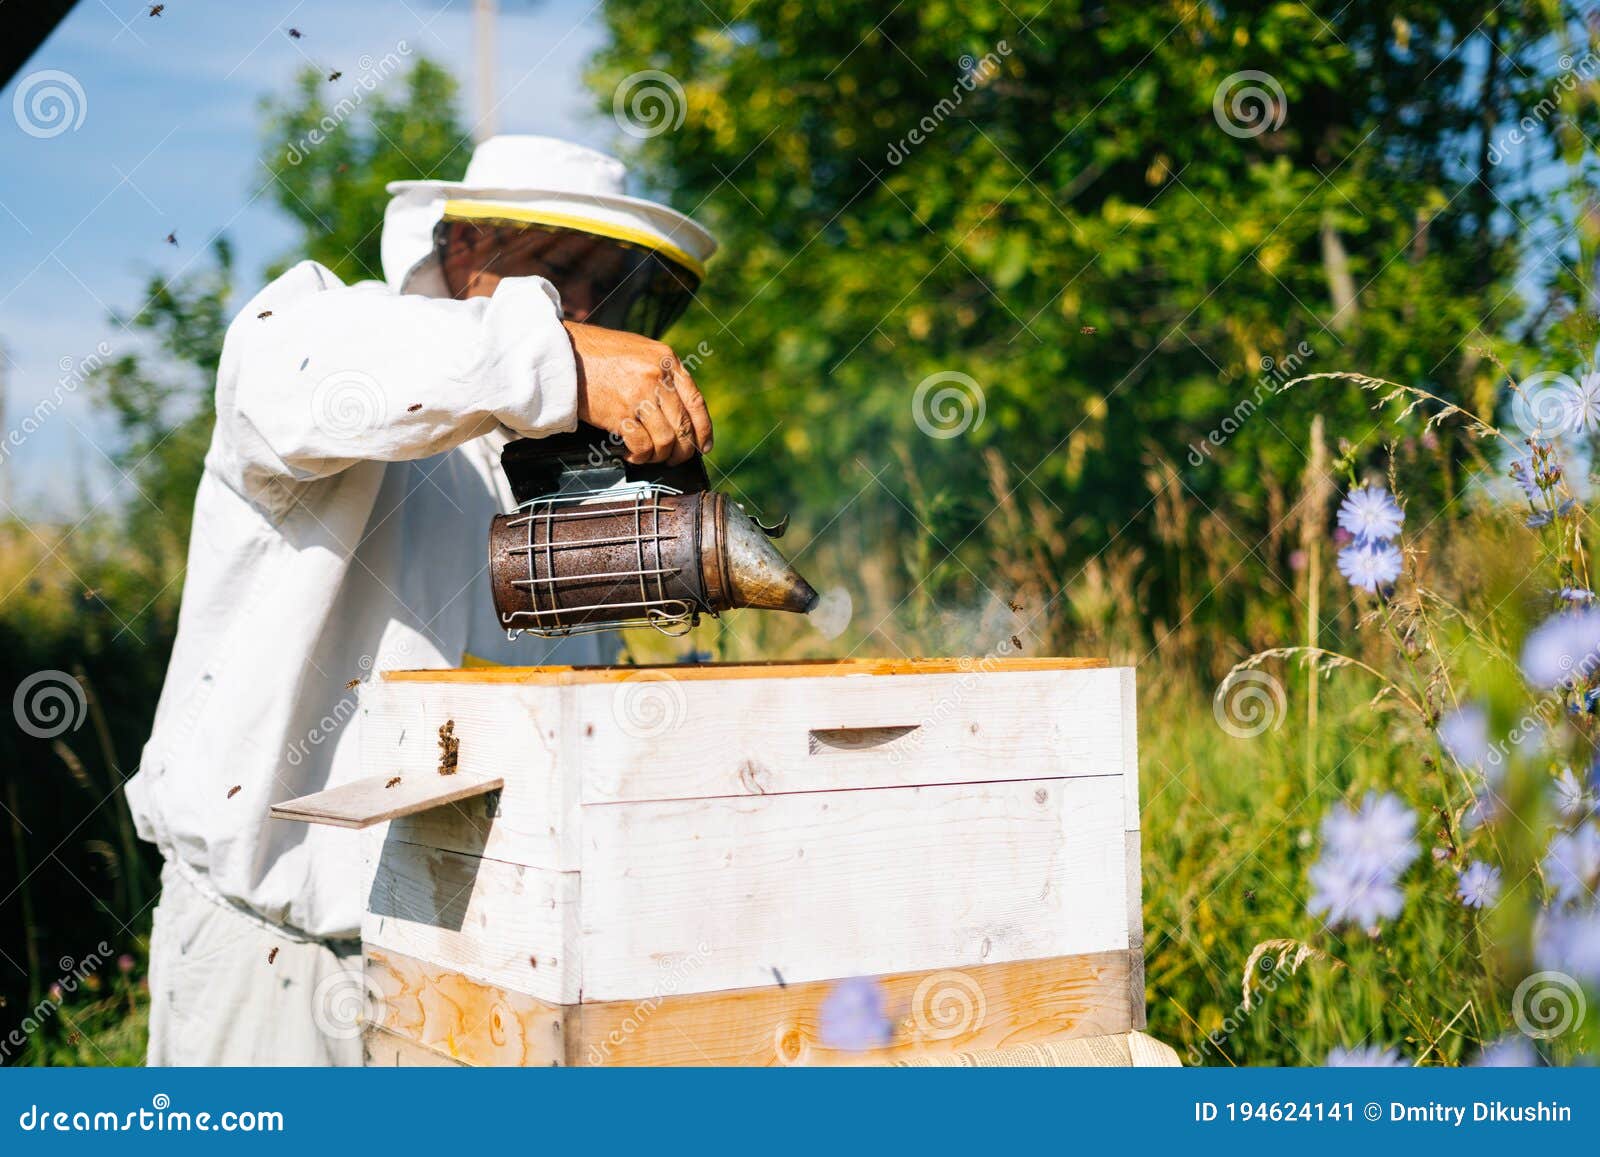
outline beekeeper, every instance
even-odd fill
[[[358,837],[328,827],[267,820],[269,804],[359,779],[356,681],[386,667],[449,667],[472,661],[592,663],[615,659],[614,643],[593,635],[543,645],[527,637],[510,646],[493,613],[483,536],[492,516],[514,505],[497,459],[507,440],[572,430],[581,418],[613,433],[634,461],[679,461],[712,445],[712,424],[690,374],[658,337],[687,307],[716,243],[702,227],[667,207],[623,194],[625,167],[613,158],[560,140],[502,135],[479,145],[461,182],[394,182],[381,236],[384,281],[346,285],[317,262],[299,263],[252,298],[228,329],[217,380],[215,430],[199,486],[179,629],[149,742],[127,792],[141,837],[159,845],[165,861],[150,950],[150,1064],[360,1064],[358,931],[370,881],[362,872]]]

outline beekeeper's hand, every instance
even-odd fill
[[[666,344],[631,333],[573,322],[562,322],[572,340],[577,370],[577,417],[620,438],[626,448],[625,459],[635,463],[682,463],[697,451],[710,452],[713,440],[712,423],[704,399],[681,361]]]

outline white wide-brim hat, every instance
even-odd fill
[[[586,147],[555,138],[527,135],[499,135],[477,145],[462,181],[407,180],[391,182],[386,189],[393,196],[386,212],[382,244],[385,280],[404,293],[435,263],[432,232],[442,218],[507,221],[574,229],[651,249],[687,268],[699,279],[718,244],[713,236],[689,217],[662,204],[623,194],[627,170],[619,159]]]

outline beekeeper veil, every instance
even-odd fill
[[[539,272],[560,290],[567,319],[659,337],[688,307],[717,243],[703,227],[667,206],[623,194],[627,168],[616,158],[569,142],[539,136],[495,136],[477,146],[462,181],[393,181],[381,243],[385,280],[399,292],[449,297],[442,264],[442,245],[458,221],[484,268]]]

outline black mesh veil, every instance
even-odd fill
[[[660,338],[688,307],[700,283],[699,275],[667,254],[649,247],[572,228],[485,217],[458,222],[448,216],[435,228],[435,247],[442,264],[456,223],[466,226],[459,244],[478,249],[477,266],[507,276],[541,275],[547,278],[560,290],[566,319]]]

